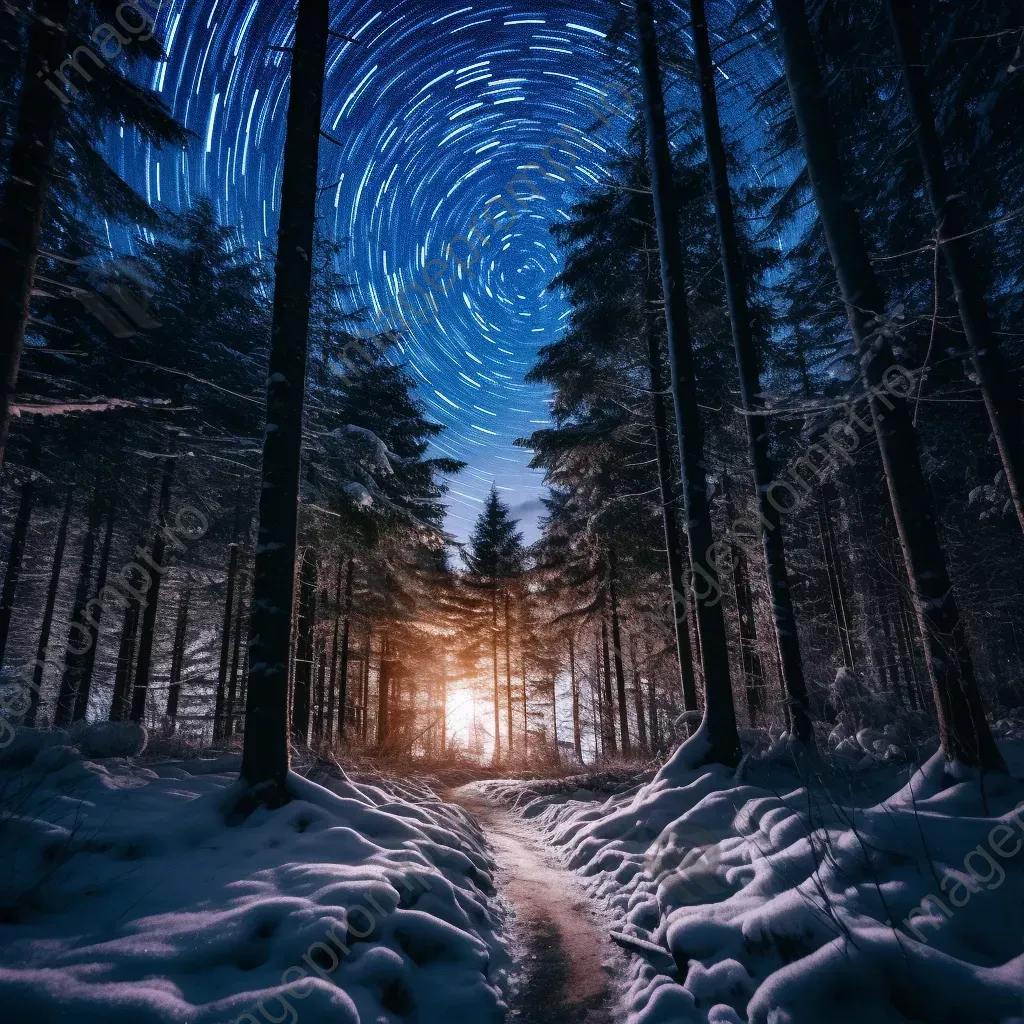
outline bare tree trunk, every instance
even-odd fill
[[[1018,521],[1024,530],[1024,423],[1021,416],[1020,398],[1013,374],[1009,371],[994,331],[957,191],[949,176],[933,112],[920,41],[921,30],[912,2],[886,0],[914,125],[914,135],[923,172],[925,188],[936,222],[937,242],[944,257],[957,302],[960,317]]]
[[[66,727],[72,721],[77,691],[81,674],[82,658],[87,649],[82,646],[83,637],[89,641],[89,648],[95,643],[96,637],[83,622],[86,603],[89,599],[92,573],[97,537],[102,521],[104,509],[104,489],[98,481],[94,487],[87,514],[87,521],[82,543],[82,552],[78,583],[71,611],[69,633],[64,654],[64,666],[54,718],[54,725],[60,728]]]
[[[511,758],[513,754],[513,715],[514,711],[511,678],[510,645],[510,631],[509,596],[507,582],[503,592],[504,604],[504,642],[507,708],[507,715],[508,757]]]
[[[173,642],[166,713],[169,723],[169,731],[172,735],[176,729],[185,651],[187,631],[188,612],[191,599],[191,587],[187,582],[179,601]]]
[[[100,637],[100,629],[103,606],[99,601],[91,614],[94,633],[92,644],[84,655],[81,667],[81,673],[77,684],[75,702],[73,713],[73,721],[83,721],[87,714],[95,663],[96,653]],[[97,574],[95,594],[102,594],[107,579],[112,545],[113,529],[116,517],[116,504],[112,495],[108,502],[106,524]]]
[[[112,696],[108,719],[117,722],[125,721],[128,716],[129,706],[129,694],[137,646],[137,636],[139,624],[139,605],[132,600],[126,607],[119,644]]]
[[[631,744],[628,723],[628,707],[627,703],[617,596],[617,557],[614,547],[609,547],[608,552],[608,570],[613,660],[614,664],[618,705],[621,752],[625,758],[631,756]]]
[[[660,347],[653,323],[652,301],[655,297],[655,289],[648,285],[647,322],[648,357],[651,381],[653,419],[665,539],[672,595],[673,616],[681,690],[685,710],[694,712],[698,710],[693,651],[690,641],[687,590],[684,565],[683,541],[678,526],[676,489],[672,479],[673,473],[664,397],[664,383]],[[649,275],[649,282],[653,283],[653,277]]]
[[[218,679],[215,703],[214,742],[221,740],[226,733],[225,716],[225,699],[229,667],[232,618],[236,579],[240,549],[236,531],[236,536],[229,545],[229,558],[226,581],[226,592],[222,626],[220,652],[218,668]]]
[[[491,626],[494,710],[494,741],[493,760],[496,765],[500,760],[500,697],[498,663],[497,634],[497,600],[496,583],[492,580],[491,587]],[[511,734],[508,742],[511,749]]]
[[[0,209],[0,278],[0,461],[2,465],[10,422],[12,398],[16,388],[30,307],[30,299],[41,236],[46,198],[48,194],[55,137],[64,102],[59,89],[50,78],[67,55],[68,29],[72,6],[70,0],[36,0],[28,12],[27,63],[19,93],[13,138],[8,158],[6,184]]]
[[[601,675],[601,658],[600,654],[601,640],[600,631],[595,630],[595,649],[594,670],[592,690],[592,701],[593,723],[595,738],[595,760],[605,755],[605,734],[604,715],[602,703],[600,673]]]
[[[171,487],[176,461],[175,456],[168,456],[164,463],[158,509],[158,521],[148,561],[153,570],[151,583],[146,590],[144,606],[140,628],[134,690],[132,697],[130,717],[133,722],[142,722],[145,710],[162,575],[165,570],[164,559],[166,544],[165,536],[169,514]]]
[[[670,364],[690,556],[695,590],[698,576],[706,589],[697,601],[697,626],[700,637],[705,691],[704,729],[708,746],[705,761],[737,766],[741,755],[730,680],[726,630],[714,557],[713,534],[708,497],[703,432],[699,410],[686,295],[684,263],[658,55],[652,0],[635,0],[644,90],[651,177],[659,241]]]
[[[315,617],[316,593],[316,560],[312,548],[306,548],[302,555],[296,634],[296,652],[294,676],[294,689],[292,719],[292,734],[296,744],[306,745],[309,741]]]
[[[807,159],[808,174],[861,361],[874,424],[925,648],[926,662],[934,693],[941,744],[949,760],[990,770],[1006,770],[988,726],[924,476],[909,411],[896,379],[907,384],[896,367],[891,347],[879,327],[885,316],[885,301],[869,259],[858,216],[849,201],[828,104],[802,0],[772,0],[793,107]]]
[[[581,764],[583,763],[580,722],[580,707],[578,683],[576,676],[574,638],[571,631],[568,635],[570,674],[572,693],[573,737],[576,760]]]
[[[302,440],[302,414],[304,393],[323,89],[330,6],[328,0],[299,0],[290,79],[291,84],[284,155],[267,399],[267,428],[265,433],[250,627],[246,722],[241,775],[252,787],[272,783],[266,797],[271,804],[284,799],[284,785],[289,766],[287,681],[296,553],[297,507]]]
[[[552,700],[552,730],[554,745],[554,754],[556,763],[560,761],[560,755],[558,735],[557,716],[557,688],[556,686],[557,674],[552,674],[551,678]],[[525,659],[524,661],[524,695],[525,693]]]
[[[604,698],[607,709],[607,714],[602,714],[602,724],[603,744],[605,751],[614,756],[618,754],[618,748],[615,731],[615,707],[612,688],[608,631],[606,620],[602,614],[601,629],[602,657],[603,670]]]
[[[440,690],[439,694],[440,714],[440,754],[442,759],[446,756],[447,742],[447,688],[446,665],[446,655],[442,654],[440,661]]]
[[[818,494],[818,523],[834,619],[839,637],[844,666],[852,672],[855,668],[855,663],[849,612],[846,601],[840,556],[833,529],[826,487],[820,487]]]
[[[662,747],[657,701],[656,685],[653,673],[649,672],[648,677],[648,703],[650,716],[652,751],[657,753]]]
[[[15,520],[2,591],[0,595],[0,666],[3,662],[14,606],[14,601],[21,572],[36,487],[36,477],[39,463],[41,427],[37,423],[32,429],[25,477],[20,494],[18,510]],[[2,459],[2,448],[0,448],[0,459]]]
[[[884,603],[884,597],[880,585],[878,585],[876,608],[881,625],[883,640],[883,669],[889,677],[888,681],[902,704],[909,707],[909,702],[901,687],[899,670],[898,651],[895,646],[891,620],[887,609]]]
[[[369,680],[370,658],[372,647],[372,625],[367,622],[361,670],[361,708],[360,735],[361,740],[365,746],[367,736],[368,707],[369,693]]]
[[[74,486],[69,486],[57,535],[49,585],[46,597],[38,644],[31,691],[30,706],[24,718],[24,725],[28,727],[34,726],[41,695],[41,689],[44,670],[48,657],[49,639],[52,626],[54,611],[73,500]]]
[[[386,632],[381,637],[381,645],[380,666],[378,676],[377,738],[378,749],[383,749],[389,738],[389,667],[387,657],[388,636]]]
[[[524,763],[528,760],[529,752],[528,702],[527,667],[525,649],[521,648],[522,703],[523,719],[523,735],[524,739],[523,750],[523,757]]]
[[[314,736],[318,746],[322,741],[324,734],[325,715],[324,710],[326,674],[326,636],[322,632],[316,639],[317,682],[316,691],[316,708],[314,720]]]
[[[909,705],[912,710],[919,708],[918,693],[920,686],[917,675],[907,617],[901,601],[897,611],[897,618],[895,624],[901,664],[907,692]]]
[[[764,417],[759,359],[751,327],[748,280],[742,261],[728,176],[726,154],[721,130],[704,0],[689,0],[702,106],[704,133],[715,206],[730,323],[738,371],[741,398],[759,516],[761,541],[772,605],[780,670],[788,700],[792,730],[803,744],[813,744],[813,732],[786,563],[785,549],[779,509],[769,500],[774,471],[769,454],[768,420]]]
[[[332,653],[331,676],[331,691],[333,695],[336,679],[338,684],[339,697],[338,708],[338,735],[343,741],[348,691],[349,643],[352,602],[354,559],[350,557],[347,562],[343,618],[342,644],[340,664],[340,679],[336,674],[336,661],[338,653],[338,616],[335,620]],[[341,567],[339,562],[339,573],[336,597],[336,604],[340,613],[341,583]]]
[[[761,705],[764,686],[764,672],[758,648],[755,612],[749,566],[743,545],[732,542],[733,570],[732,574],[736,598],[741,666],[750,722],[753,727],[756,723],[758,712]],[[728,474],[723,474],[722,487],[728,520],[732,523],[738,521],[733,503]]]
[[[233,642],[225,722],[225,734],[230,737],[235,733],[239,703],[238,694],[241,643],[244,620],[244,597],[243,588],[239,584],[237,594]]]
[[[630,654],[633,684],[633,692],[637,725],[638,743],[641,753],[649,752],[647,731],[643,703],[641,679],[637,663],[635,638],[630,634]]]

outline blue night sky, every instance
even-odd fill
[[[463,264],[445,291],[429,288],[435,315],[411,317],[400,348],[431,416],[447,427],[436,448],[470,464],[451,484],[449,529],[465,538],[493,481],[498,485],[531,540],[543,490],[540,475],[526,468],[530,454],[512,443],[548,421],[547,394],[522,380],[540,346],[553,340],[566,323],[568,306],[545,288],[561,266],[549,230],[586,188],[605,177],[604,165],[627,123],[621,114],[598,120],[611,79],[601,37],[612,9],[549,1],[541,7],[405,1],[385,6],[372,2],[339,3],[332,11],[332,28],[361,40],[360,46],[332,38],[328,54],[323,126],[333,140],[321,144],[320,230],[349,242],[351,257],[345,271],[356,286],[356,300],[384,325],[397,326],[389,312],[407,290],[413,309],[424,309],[423,296],[411,291],[429,264],[488,210],[493,224],[480,220],[477,258],[464,242],[455,243],[450,262]],[[213,198],[223,222],[237,226],[245,243],[265,256],[275,243],[290,56],[268,48],[290,44],[295,20],[291,4],[263,0],[167,0],[158,25],[170,59],[155,68],[151,81],[177,117],[198,137],[186,153],[153,151],[129,136],[113,139],[125,175],[157,205],[176,210],[204,195]],[[489,202],[504,194],[518,174],[536,183],[510,186],[522,202]],[[548,152],[564,171],[540,156],[552,139],[570,142],[572,157],[557,146]],[[611,90],[607,104],[625,108],[625,100]],[[435,282],[451,280],[431,269]]]

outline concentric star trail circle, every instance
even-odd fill
[[[465,459],[470,468],[451,482],[449,529],[465,537],[493,480],[518,512],[531,519],[539,505],[540,475],[525,468],[530,455],[512,443],[548,421],[547,392],[522,380],[540,346],[555,339],[569,312],[562,299],[545,288],[559,269],[559,255],[548,230],[587,186],[603,180],[609,151],[619,147],[628,99],[617,94],[603,50],[602,25],[584,3],[551,2],[534,9],[404,1],[393,4],[351,3],[332,10],[331,28],[360,40],[358,44],[332,38],[328,51],[321,165],[320,230],[328,237],[348,240],[350,258],[343,269],[355,284],[357,300],[381,326],[405,326],[395,358],[405,359],[432,417],[448,428],[435,444],[438,452]],[[264,256],[275,242],[290,55],[277,49],[293,41],[294,9],[270,0],[168,0],[158,22],[169,55],[150,81],[197,139],[185,154],[153,151],[129,135],[115,139],[124,172],[154,203],[177,209],[207,194],[224,222],[238,225],[243,240]],[[424,311],[396,325],[402,308]],[[438,274],[436,259],[447,259],[450,273]]]

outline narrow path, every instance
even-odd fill
[[[575,878],[562,868],[533,836],[522,820],[503,808],[487,802],[477,794],[460,789],[450,791],[445,797],[460,804],[477,820],[493,850],[498,868],[495,881],[499,892],[515,911],[514,955],[523,975],[511,998],[509,1019],[517,1024],[611,1024],[609,979],[602,962],[614,955],[604,943],[590,911],[588,901]]]

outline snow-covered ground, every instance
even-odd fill
[[[621,944],[634,950],[626,1008],[629,1024],[824,1024],[893,1024],[910,1021],[931,1024],[1024,1024],[1024,763],[1024,742],[1002,742],[1013,776],[952,784],[936,756],[917,770],[890,764],[846,766],[841,758],[803,768],[785,757],[747,761],[738,775],[719,766],[692,768],[694,747],[683,747],[654,778],[612,795],[590,789],[586,777],[558,783],[484,782],[474,786],[489,798],[510,804],[539,828],[567,866],[587,878]]]
[[[258,810],[241,824],[228,826],[224,816],[237,776],[238,756],[160,762],[97,757],[110,744],[94,731],[83,755],[80,734],[21,732],[0,760],[0,1019],[6,1024],[314,1024],[487,1023],[503,1020],[508,964],[491,883],[491,866],[479,830],[462,809],[442,802],[421,784],[352,782],[339,768],[289,780],[293,801],[277,811]]]

